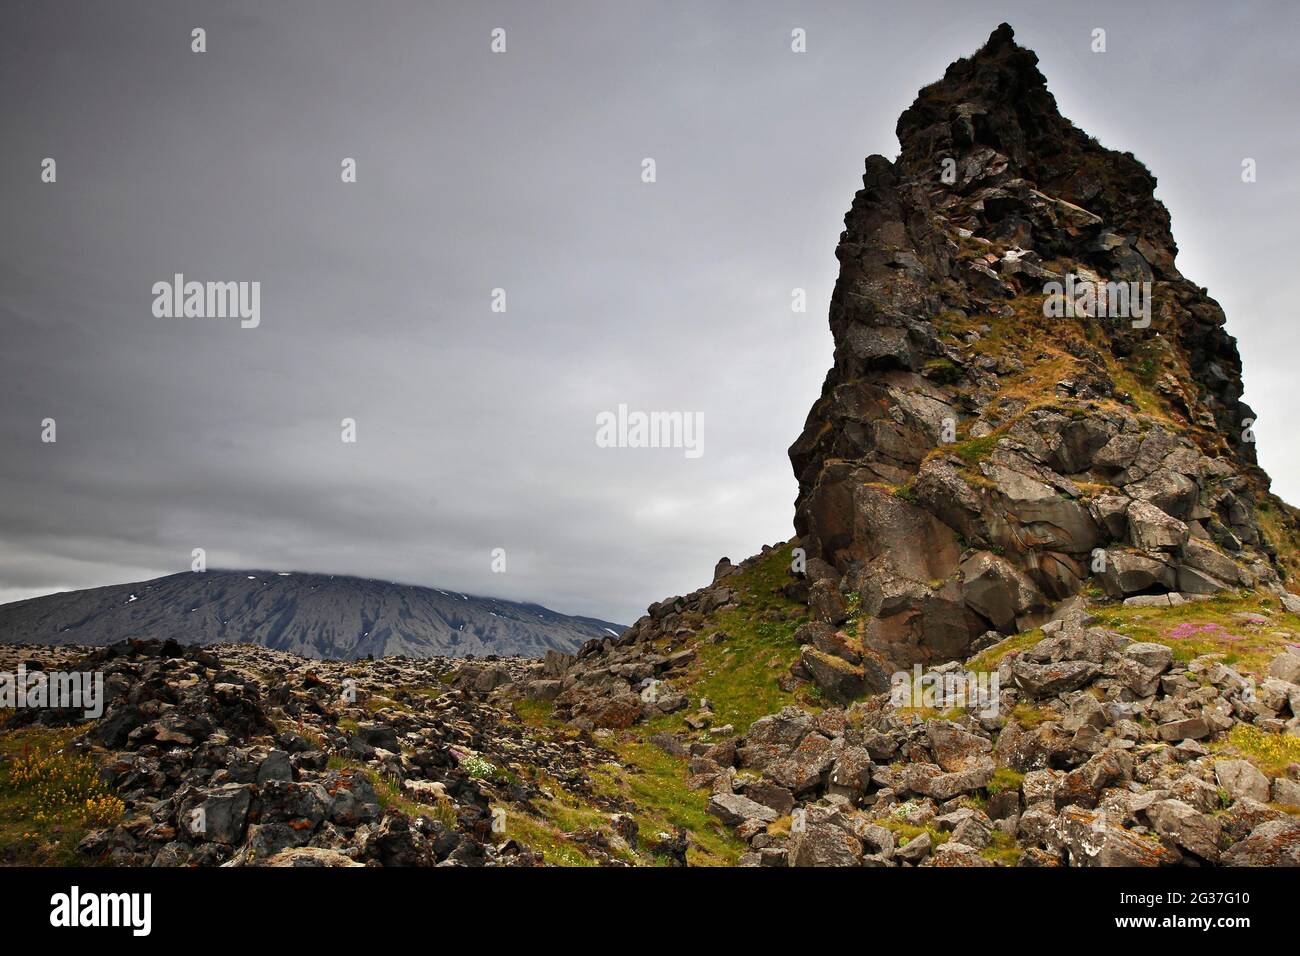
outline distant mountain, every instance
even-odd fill
[[[173,638],[184,643],[204,645],[226,642],[251,643],[312,658],[353,659],[368,656],[471,657],[491,654],[541,656],[551,649],[569,653],[591,638],[617,636],[625,627],[610,622],[561,614],[538,605],[478,597],[438,589],[342,576],[282,572],[209,570],[205,572],[184,572],[149,581],[47,595],[0,606],[0,642],[103,645],[129,638]]]

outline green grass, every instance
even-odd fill
[[[651,744],[639,742],[617,744],[616,749],[623,766],[608,764],[592,773],[593,788],[608,796],[629,799],[635,807],[630,813],[637,821],[641,833],[648,835],[681,827],[690,832],[692,845],[687,857],[692,866],[732,866],[746,847],[732,830],[708,812],[709,791],[690,790],[686,785],[687,773],[686,761],[668,754]]]
[[[943,446],[943,450],[956,454],[967,466],[974,466],[989,457],[996,447],[1000,437],[995,433],[979,438],[972,438],[965,441]]]
[[[800,624],[807,622],[806,607],[789,600],[779,590],[791,577],[792,546],[784,546],[765,555],[752,566],[726,579],[726,585],[734,591],[737,608],[720,610],[696,623],[699,633],[696,660],[686,675],[672,678],[672,684],[695,702],[705,696],[712,702],[716,725],[732,723],[737,733],[744,733],[753,721],[793,703],[812,703],[790,692],[782,691],[776,682],[798,658],[799,649],[792,636]],[[681,730],[688,710],[651,721],[650,730]],[[708,637],[719,630],[728,636],[721,643],[713,643]]]
[[[994,830],[991,835],[991,843],[979,852],[986,859],[1003,866],[1017,866],[1023,854],[1023,850],[1012,836],[999,830]]]
[[[1148,608],[1113,605],[1098,606],[1092,609],[1098,624],[1136,640],[1163,644],[1173,649],[1176,662],[1186,663],[1202,655],[1213,654],[1222,662],[1244,674],[1260,678],[1266,676],[1269,663],[1290,644],[1300,643],[1300,616],[1281,611],[1275,598],[1264,594],[1227,591],[1205,601],[1189,602],[1181,606]],[[1239,613],[1257,614],[1267,618],[1267,623],[1255,627],[1236,618]]]
[[[545,819],[508,809],[502,839],[513,839],[542,855],[545,862],[550,865],[570,867],[591,867],[599,865],[580,845],[573,842],[563,829]]]
[[[1300,738],[1284,734],[1269,733],[1249,724],[1238,724],[1229,731],[1225,740],[1213,744],[1212,748],[1218,755],[1226,757],[1238,756],[1249,761],[1270,777],[1283,776],[1290,765],[1300,763]]]
[[[999,766],[995,771],[992,778],[986,788],[987,792],[991,795],[1003,792],[1018,792],[1023,782],[1024,774],[1006,767]]]
[[[967,664],[968,669],[977,673],[990,672],[996,670],[1001,661],[1009,654],[1023,651],[1040,642],[1045,636],[1039,627],[1031,630],[1012,635],[976,655]]]
[[[1031,730],[1047,722],[1060,720],[1062,716],[1052,709],[1047,707],[1037,707],[1028,703],[1022,702],[1015,705],[1012,712],[1012,716],[1021,727]]]
[[[513,706],[516,713],[524,723],[534,726],[541,726],[550,721],[553,708],[552,702],[540,700],[533,700],[521,699],[514,702]]]
[[[897,842],[900,847],[905,846],[915,839],[926,833],[930,835],[933,849],[950,840],[951,833],[940,829],[932,824],[926,825],[915,825],[906,821],[897,808],[892,815],[876,819],[873,822],[893,832],[897,838]]]
[[[1139,607],[1110,604],[1095,605],[1089,609],[1099,626],[1113,630],[1135,641],[1157,643],[1170,647],[1176,661],[1184,664],[1202,655],[1213,654],[1225,664],[1257,679],[1266,676],[1269,663],[1290,644],[1300,643],[1300,616],[1281,611],[1276,599],[1266,594],[1227,591],[1205,601],[1188,602],[1178,607]],[[992,671],[1009,654],[1023,652],[1045,638],[1040,628],[1007,637],[968,661],[968,667],[975,672]],[[1258,626],[1249,625],[1235,617],[1241,613],[1259,614],[1268,622]]]
[[[688,789],[687,761],[671,756],[645,740],[655,731],[648,725],[639,725],[613,739],[603,740],[601,745],[610,748],[616,760],[595,767],[588,776],[592,794],[584,798],[570,792],[549,777],[533,781],[555,795],[553,799],[533,801],[549,829],[550,838],[582,853],[563,836],[581,827],[608,827],[609,806],[622,806],[638,823],[642,846],[634,861],[654,866],[664,862],[645,849],[655,834],[684,827],[691,835],[692,845],[687,858],[693,866],[733,865],[746,846],[732,831],[708,812],[709,792]],[[579,732],[552,719],[550,702],[522,701],[515,703],[516,712],[529,727],[575,737]]]
[[[530,781],[549,796],[536,797],[526,806],[506,806],[505,832],[498,839],[513,838],[541,853],[548,864],[563,866],[599,866],[600,859],[580,838],[585,833],[602,833],[611,841],[608,855],[627,863],[642,863],[647,862],[629,847],[623,848],[615,841],[610,819],[613,810],[591,795],[575,794],[546,772],[535,769],[530,772]]]
[[[67,866],[94,863],[75,854],[75,847],[90,829],[117,824],[124,814],[123,802],[100,781],[92,758],[66,750],[69,741],[87,729],[85,725],[71,728],[32,727],[0,731],[0,863],[7,865]]]
[[[930,380],[942,385],[953,384],[961,378],[962,373],[960,368],[951,361],[945,358],[928,360],[924,366],[924,373]]]
[[[892,493],[897,497],[912,504],[917,504],[917,497],[915,491],[910,483],[903,486],[899,486],[894,489]]]

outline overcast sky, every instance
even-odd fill
[[[1065,115],[1109,147],[1133,151],[1156,175],[1182,251],[1177,264],[1223,304],[1242,351],[1263,462],[1282,496],[1300,503],[1295,299],[1300,8],[1290,3],[1134,3],[938,3],[378,2],[68,3],[5,3],[0,38],[0,601],[187,571],[193,547],[206,548],[209,566],[348,573],[514,598],[629,623],[652,601],[706,584],[720,554],[739,559],[790,535],[795,482],[786,456],[832,360],[826,310],[837,267],[833,251],[867,154],[896,155],[895,120],[919,90],[1006,20],[1033,50]],[[260,281],[261,326],[242,330],[237,319],[155,318],[151,287],[179,272],[199,281]],[[703,413],[703,456],[691,460],[681,450],[596,447],[595,416],[618,407]],[[1241,158],[1257,159],[1258,182],[1241,183]],[[1107,29],[1107,53],[1090,52],[1092,28]],[[808,313],[791,312],[793,287],[807,289]],[[207,53],[191,53],[192,28],[207,29]],[[807,30],[807,54],[790,52],[793,28]],[[342,158],[357,159],[357,183],[341,182]],[[341,441],[342,418],[357,420],[356,444]],[[506,573],[491,572],[491,549],[506,549]],[[506,29],[506,53],[489,50],[494,27]],[[57,160],[57,182],[41,182],[43,158]],[[41,442],[42,419],[56,419],[57,442]],[[506,313],[491,311],[493,288],[506,289]],[[657,182],[642,183],[643,158],[655,159]]]

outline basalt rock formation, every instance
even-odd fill
[[[869,157],[836,251],[842,269],[829,307],[835,362],[790,455],[799,484],[788,596],[807,607],[808,625],[795,635],[804,649],[793,673],[841,704],[887,688],[891,673],[960,660],[1095,598],[1167,607],[1239,589],[1271,594],[1287,611],[1299,612],[1296,511],[1269,492],[1269,477],[1257,466],[1237,347],[1218,304],[1178,272],[1168,212],[1154,196],[1155,179],[1133,155],[1107,150],[1060,115],[1032,52],[1018,46],[1004,23],[972,57],[957,61],[901,115],[899,158]],[[687,706],[669,685],[652,704],[637,695],[680,667],[694,626],[737,601],[726,579],[740,568],[723,559],[711,586],[657,603],[617,640],[597,639],[582,647],[575,666],[553,662],[536,690],[569,719],[595,726],[621,726]],[[650,653],[641,645],[662,641],[670,646]]]
[[[1155,178],[1131,155],[1107,151],[1060,116],[1035,62],[1004,24],[974,56],[954,63],[899,119],[899,159],[869,158],[836,252],[842,267],[830,308],[835,363],[790,456],[799,480],[794,539],[736,564],[722,558],[708,586],[655,603],[621,637],[590,641],[574,656],[555,654],[488,692],[490,701],[520,700],[599,738],[648,742],[686,761],[687,781],[747,846],[737,863],[749,866],[1274,866],[1300,863],[1300,610],[1296,512],[1274,496],[1256,461],[1237,350],[1218,305],[1178,273],[1168,213],[1154,197]]]
[[[1237,585],[1279,587],[1279,564],[1255,517],[1269,480],[1256,464],[1251,409],[1242,402],[1241,361],[1219,305],[1178,271],[1168,211],[1152,194],[1157,181],[1134,156],[1104,148],[1060,115],[1032,51],[1019,47],[1004,23],[975,55],[956,62],[899,117],[899,158],[870,157],[836,249],[841,268],[830,306],[835,362],[790,456],[800,486],[794,514],[817,610],[829,624],[840,624],[855,599],[870,619],[862,643],[892,668],[964,658],[989,630],[1008,634],[1044,621],[1056,604],[1092,584],[1112,595],[1209,595]],[[1275,501],[1284,522],[1293,525],[1291,513]]]

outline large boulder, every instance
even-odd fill
[[[1184,545],[1179,559],[1181,566],[1203,572],[1213,578],[1228,583],[1244,583],[1242,571],[1236,563],[1209,544],[1195,538],[1189,538]]]
[[[1218,760],[1214,765],[1215,776],[1219,786],[1235,799],[1246,797],[1262,803],[1268,803],[1272,794],[1268,777],[1248,761],[1239,759]]]
[[[887,678],[881,683],[881,674],[873,667],[870,680],[866,668],[860,664],[852,664],[840,657],[806,646],[800,655],[800,665],[811,677],[816,686],[831,700],[841,704],[846,704],[870,692],[880,692],[888,688]]]
[[[181,799],[178,811],[178,828],[194,839],[233,846],[239,844],[243,839],[254,788],[250,784],[230,783],[205,790],[196,791]]]
[[[1002,633],[1011,633],[1016,630],[1017,619],[1029,611],[1045,608],[1047,599],[1026,575],[1004,559],[988,551],[978,551],[960,565],[963,582],[963,597],[967,604],[988,620]]]
[[[1175,589],[1177,582],[1174,569],[1167,564],[1148,556],[1110,549],[1106,551],[1104,568],[1098,575],[1103,587],[1111,597],[1118,598],[1131,594],[1156,590],[1167,592]]]
[[[797,795],[818,786],[823,780],[835,758],[836,748],[828,738],[818,733],[810,733],[786,756],[775,760],[768,764],[764,772],[769,779]]]
[[[774,822],[778,817],[777,812],[773,809],[741,795],[729,793],[716,793],[709,800],[709,811],[729,825],[738,826],[750,821],[756,821],[764,824]]]
[[[386,750],[392,752],[400,752],[400,746],[395,729],[389,725],[378,723],[359,723],[353,737],[370,747]]]
[[[925,724],[931,752],[940,767],[947,772],[963,771],[984,763],[984,756],[992,751],[992,742],[986,738],[962,729],[955,723],[945,720],[930,720]]]
[[[1095,417],[1090,416],[1065,420],[1054,432],[1048,440],[1050,455],[1048,462],[1054,469],[1066,474],[1075,474],[1087,471],[1091,465],[1095,455],[1112,440],[1113,427]]]
[[[854,539],[865,560],[880,558],[897,574],[921,582],[946,579],[956,569],[961,551],[956,533],[926,511],[885,489],[872,485],[864,485],[857,489],[854,498]]]
[[[1072,554],[1086,554],[1099,543],[1099,528],[1084,506],[1045,483],[1007,465],[987,462],[980,467],[999,493],[1002,506],[1010,520],[1023,526],[1036,546]]]
[[[1125,496],[1115,495],[1100,495],[1089,502],[1089,510],[1093,517],[1112,539],[1121,540],[1127,536],[1128,524],[1128,510],[1133,501]]]
[[[1133,771],[1133,759],[1125,751],[1109,750],[1095,755],[1082,765],[1069,773],[1060,781],[1054,792],[1054,798],[1057,808],[1074,805],[1090,808],[1096,807],[1106,789],[1121,786],[1130,779]]]
[[[1216,817],[1200,812],[1179,800],[1169,799],[1156,802],[1148,808],[1147,815],[1155,831],[1170,839],[1181,848],[1210,863],[1218,862],[1220,852],[1219,843],[1222,836],[1222,825]]]
[[[860,864],[863,852],[861,842],[853,835],[833,820],[824,819],[810,811],[805,811],[804,819],[792,828],[789,844],[788,865],[792,867],[825,867],[856,866]]]
[[[848,618],[848,611],[843,596],[833,580],[818,580],[810,586],[808,605],[815,620],[834,625],[840,624]]]
[[[594,725],[599,728],[618,729],[626,729],[639,721],[643,714],[643,702],[639,695],[629,691],[598,702],[591,710],[589,715]]]
[[[1199,595],[1212,595],[1228,589],[1229,585],[1207,573],[1187,566],[1182,566],[1177,569],[1177,585],[1180,592]]]
[[[1248,837],[1232,845],[1222,856],[1222,862],[1229,866],[1280,866],[1293,867],[1300,866],[1300,821],[1292,819],[1280,819],[1262,823],[1253,829]]]
[[[381,808],[378,796],[365,773],[352,767],[328,772],[321,782],[331,798],[328,813],[330,821],[345,827],[354,827],[378,818]]]
[[[953,464],[942,458],[932,458],[923,463],[913,486],[913,491],[918,502],[945,524],[954,529],[972,543],[981,537],[980,515],[983,505],[981,497],[961,476]]]
[[[1130,542],[1134,547],[1144,551],[1175,551],[1182,547],[1188,538],[1188,526],[1183,522],[1170,516],[1148,501],[1135,500],[1127,507],[1126,518]]]
[[[1199,495],[1199,489],[1195,481],[1177,472],[1161,469],[1143,479],[1123,486],[1125,493],[1134,499],[1148,502],[1161,511],[1176,518],[1186,517],[1196,503]]]
[[[1026,660],[1015,660],[1010,667],[1013,684],[1030,698],[1046,698],[1085,686],[1101,673],[1100,665],[1086,660],[1065,660],[1051,663],[1039,664]]]
[[[1300,685],[1300,652],[1292,651],[1287,651],[1272,659],[1269,668],[1270,677],[1294,684]]]
[[[1118,819],[1108,813],[1071,806],[1063,810],[1052,829],[1051,840],[1065,851],[1072,866],[1130,867],[1152,867],[1176,864],[1179,860],[1179,855],[1155,840],[1124,827]]]

